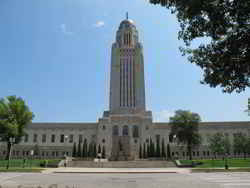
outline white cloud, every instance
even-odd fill
[[[61,32],[66,35],[72,35],[73,33],[73,32],[68,30],[65,24],[61,24],[60,27]]]
[[[175,113],[173,111],[167,110],[160,110],[162,111],[156,112],[154,113],[153,118],[154,116],[154,121],[157,122],[169,122],[169,118],[173,116],[174,116]]]
[[[97,28],[103,27],[105,24],[103,21],[97,21],[93,26]]]

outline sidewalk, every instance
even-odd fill
[[[192,172],[190,171],[192,170],[181,168],[63,168],[63,167],[61,168],[47,169],[42,172],[47,174],[50,173],[84,173],[89,174],[94,173],[94,174],[113,173],[136,173],[184,173],[184,174]]]

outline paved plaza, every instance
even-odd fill
[[[250,188],[250,173],[183,173],[180,172],[176,173],[137,173],[139,174],[131,173],[104,173],[100,174],[65,173],[0,173],[0,184],[2,188],[39,188],[37,187],[44,188],[128,188],[178,188],[182,187],[189,188]]]

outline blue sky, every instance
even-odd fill
[[[179,26],[175,16],[170,14],[170,11],[159,6],[152,5],[144,0],[129,0],[123,1],[111,0],[107,1],[99,0],[0,0],[0,65],[1,70],[0,79],[0,98],[10,95],[22,96],[35,114],[34,122],[96,122],[101,115],[103,111],[108,109],[109,77],[110,66],[111,46],[115,39],[115,34],[121,21],[125,18],[125,11],[129,11],[129,18],[135,21],[144,49],[147,109],[153,111],[154,121],[168,121],[169,116],[173,115],[174,111],[180,109],[189,110],[199,113],[203,121],[249,121],[250,117],[244,112],[246,108],[250,89],[240,94],[223,94],[220,88],[210,88],[199,83],[202,77],[202,71],[196,66],[188,62],[186,57],[182,57],[178,49],[183,43],[176,38]]]

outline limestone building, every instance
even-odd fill
[[[134,160],[139,158],[139,154],[140,146],[148,145],[151,139],[155,143],[165,143],[161,147],[169,144],[171,148],[171,155],[186,159],[187,155],[186,149],[172,141],[169,136],[170,132],[170,125],[167,123],[154,123],[152,120],[152,112],[146,110],[145,93],[144,67],[143,46],[139,41],[139,34],[133,21],[127,18],[120,23],[116,36],[115,41],[112,46],[110,75],[110,98],[109,111],[104,111],[103,116],[95,123],[31,123],[26,130],[27,133],[19,144],[14,146],[13,153],[14,158],[29,156],[31,150],[37,151],[36,156],[42,158],[58,158],[67,155],[71,157],[74,143],[80,144],[81,148],[84,143],[93,143],[95,146],[105,150],[106,158],[110,160]],[[226,135],[233,141],[234,133],[242,132],[250,134],[250,122],[204,122],[200,124],[200,132],[204,141],[201,146],[193,151],[194,158],[206,158],[212,155],[209,150],[207,140],[209,136],[217,132],[221,132]],[[6,156],[6,147],[5,143],[0,143],[0,157]],[[242,154],[232,152],[231,155],[238,156]]]

